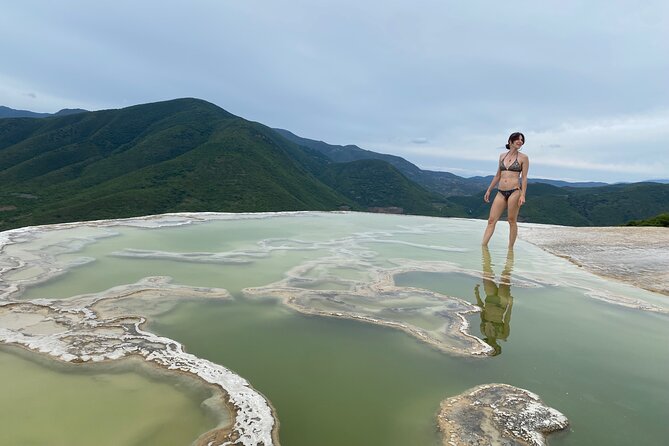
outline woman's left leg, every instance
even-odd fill
[[[519,200],[521,193],[520,189],[511,194],[508,200],[507,220],[509,224],[509,248],[513,248],[516,240],[518,231],[517,226],[517,219],[519,212]]]

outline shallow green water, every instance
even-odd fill
[[[440,401],[477,384],[499,382],[515,385],[539,394],[547,404],[563,412],[571,421],[570,431],[550,436],[551,445],[593,445],[664,444],[669,432],[666,420],[669,415],[669,316],[628,309],[592,299],[585,294],[588,289],[665,303],[664,297],[594,277],[519,240],[510,274],[511,287],[500,295],[500,280],[506,257],[504,227],[500,227],[491,247],[490,281],[483,281],[481,272],[486,270],[479,245],[484,222],[399,216],[313,214],[260,220],[217,222],[158,230],[119,228],[120,236],[103,239],[75,254],[60,256],[64,260],[87,256],[97,259],[56,279],[28,289],[24,298],[63,297],[99,291],[151,275],[170,275],[176,283],[227,288],[237,296],[233,301],[185,302],[150,323],[150,329],[183,343],[189,352],[232,368],[270,399],[278,412],[282,445],[437,445],[435,416]],[[338,255],[349,256],[376,266],[402,266],[402,259],[451,262],[460,270],[448,272],[411,272],[399,275],[395,284],[433,290],[477,304],[475,287],[488,316],[471,315],[471,333],[484,338],[493,333],[501,354],[490,358],[464,358],[445,355],[397,330],[353,321],[302,315],[270,299],[252,300],[241,296],[240,289],[279,281],[289,269],[309,260]],[[314,249],[274,249],[244,265],[114,257],[109,254],[127,248],[176,252],[262,251],[262,240],[279,238],[310,243]],[[331,273],[343,279],[362,279],[366,275],[353,267],[332,269]],[[342,285],[324,283],[312,287],[334,289]],[[275,247],[286,241],[268,240]]]
[[[662,317],[640,317],[632,311],[619,313],[602,304],[564,293],[517,292],[509,336],[501,355],[485,359],[468,359],[448,357],[396,330],[351,321],[305,316],[284,309],[271,302],[262,303],[236,302],[230,303],[184,304],[152,325],[154,330],[184,342],[193,353],[227,365],[248,379],[272,401],[279,413],[283,445],[381,444],[386,445],[437,444],[435,415],[441,400],[480,383],[499,382],[515,385],[538,393],[546,403],[566,414],[571,422],[571,432],[551,437],[551,444],[563,445],[618,444],[661,444],[668,433],[664,421],[668,413],[669,389],[667,382],[668,358],[657,350],[665,342],[667,319]],[[566,306],[573,310],[568,321],[554,315],[564,312]]]
[[[198,402],[207,397],[204,390],[198,390],[193,381],[182,378],[169,379],[136,363],[119,363],[112,365],[79,366],[55,363],[32,354],[6,348],[0,349],[0,445],[36,445],[70,446],[81,445],[188,445],[202,433],[214,427],[216,423],[200,409]]]
[[[230,368],[248,379],[272,401],[278,412],[281,424],[280,436],[283,445],[436,444],[437,438],[434,419],[440,395],[459,393],[477,382],[475,377],[464,375],[468,367],[418,343],[402,333],[352,321],[305,316],[281,308],[274,303],[231,302],[233,303],[185,304],[150,326],[156,331],[180,339],[192,348],[192,353],[217,361],[225,361]]]

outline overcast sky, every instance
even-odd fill
[[[464,176],[495,174],[497,158],[512,131],[524,131],[527,141],[524,150],[530,158],[530,176],[574,181],[591,180],[611,182],[669,178],[669,4],[666,0],[622,1],[615,0],[469,1],[431,0],[313,0],[105,1],[0,1],[0,106],[50,113],[63,108],[105,109],[182,97],[198,97],[214,103],[236,115],[333,144],[355,144],[366,149],[399,155],[425,169],[449,171]]]

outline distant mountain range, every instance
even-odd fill
[[[463,178],[449,173],[423,170],[400,157],[377,153],[354,146],[337,146],[303,138],[284,130],[271,128],[233,115],[211,103],[196,99],[177,99],[114,110],[88,112],[83,110],[65,111],[46,116],[2,108],[3,113],[24,113],[23,117],[0,119],[0,229],[36,224],[122,217],[181,211],[225,211],[236,212],[351,209],[447,216],[486,218],[489,206],[481,198],[492,177]],[[627,185],[553,184],[534,184],[521,214],[524,221],[578,225],[615,225],[656,216],[669,209],[669,184],[637,183]]]
[[[337,163],[343,163],[368,159],[372,159],[384,161],[393,166],[406,177],[427,189],[445,196],[458,195],[468,195],[486,189],[491,180],[469,179],[446,172],[440,172],[423,170],[401,157],[366,150],[354,145],[341,146],[328,144],[324,142],[312,140],[300,137],[286,130],[280,129],[273,129],[287,139],[300,145],[317,151],[325,155],[331,160]]]
[[[53,116],[63,116],[71,114],[86,112],[88,110],[80,109],[62,109],[54,114],[46,113],[40,113],[24,110],[18,110],[9,108],[4,106],[0,106],[0,118],[19,118],[23,117],[34,118],[41,118]]]
[[[494,175],[484,177],[478,176],[466,178],[447,172],[423,170],[406,160],[397,156],[379,153],[363,149],[355,145],[333,145],[300,137],[287,130],[275,128],[275,130],[287,139],[306,147],[319,151],[335,162],[346,162],[364,159],[375,159],[385,161],[392,165],[408,178],[428,189],[446,196],[469,195],[487,189]],[[595,187],[608,185],[608,183],[600,182],[573,182],[536,178],[529,178],[528,183],[543,183],[561,187]]]
[[[528,178],[528,183],[540,183],[552,185],[558,187],[575,187],[580,188],[597,187],[610,185],[610,183],[600,182],[570,182],[558,180],[545,179],[539,178]],[[487,185],[489,185],[494,175],[490,175],[485,177],[473,177],[469,178],[470,180],[479,179],[485,183],[487,189]]]

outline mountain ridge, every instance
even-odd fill
[[[0,106],[0,118],[18,118],[22,117],[27,118],[42,118],[54,116],[63,116],[67,115],[81,113],[86,112],[89,110],[79,109],[74,109],[64,108],[55,113],[45,113],[35,112],[27,110],[14,109],[4,106]]]
[[[288,130],[277,128],[271,128],[283,137],[304,147],[308,147],[326,155],[330,159],[336,162],[347,162],[362,159],[381,159],[393,165],[410,179],[433,191],[438,192],[446,196],[467,193],[475,193],[486,188],[492,179],[493,175],[483,176],[462,177],[445,171],[434,171],[422,169],[409,161],[397,155],[385,154],[361,148],[355,144],[341,145],[333,145],[320,140],[313,140],[299,136]],[[53,114],[14,109],[4,106],[0,106],[0,119],[8,117],[28,117],[39,118],[68,115],[89,112],[84,109],[70,109],[64,108]],[[528,182],[549,184],[561,187],[594,187],[618,184],[595,181],[588,181],[572,182],[561,180],[538,178],[529,178]],[[669,185],[669,179],[649,179],[641,182],[655,182]],[[624,184],[632,184],[628,182]]]
[[[288,139],[297,143],[317,150],[336,162],[345,162],[363,159],[378,159],[386,161],[398,168],[405,176],[430,190],[446,196],[468,195],[476,193],[486,189],[494,176],[484,176],[462,177],[449,172],[424,170],[403,158],[395,155],[384,154],[360,148],[356,145],[334,145],[324,142],[301,137],[287,130],[274,128],[278,132]],[[537,178],[529,178],[528,182],[549,184],[561,187],[593,187],[609,185],[609,183],[601,182],[574,182]]]
[[[184,210],[256,211],[261,210],[329,210],[353,203],[320,182],[312,171],[328,161],[280,140],[265,126],[239,118],[212,104],[199,100],[183,99],[119,109],[70,115],[39,120],[25,118],[0,120],[0,139],[19,133],[23,138],[11,145],[0,144],[0,194],[4,208],[17,208],[2,213],[4,227],[71,220],[121,217]],[[38,198],[25,199],[16,194],[28,195]]]
[[[238,212],[347,209],[365,210],[369,207],[351,198],[355,190],[338,191],[323,180],[337,172],[340,179],[350,178],[355,169],[328,168],[335,163],[319,152],[287,140],[267,126],[238,117],[211,103],[195,98],[183,98],[169,101],[41,119],[21,118],[0,119],[0,227],[5,229],[22,225],[123,217],[176,211],[217,211]],[[439,215],[445,203],[435,205],[441,198],[424,191],[414,193],[412,202],[398,203],[403,191],[398,189],[396,195],[386,194],[373,204],[381,208],[404,207],[407,213],[413,207],[431,215]],[[413,184],[401,181],[395,168],[385,164],[366,166],[370,178],[358,178],[353,189],[371,191],[392,183],[413,191]]]
[[[335,146],[279,131],[234,115],[212,103],[197,98],[182,98],[174,100],[92,112],[80,112],[42,118],[0,118],[0,229],[36,224],[127,217],[157,213],[187,211],[259,212],[264,211],[350,209],[413,213],[426,215],[486,218],[489,205],[483,204],[482,195],[490,180],[478,178],[479,185],[451,187],[463,178],[446,172],[424,171],[400,157],[368,151],[355,146]],[[520,216],[523,221],[576,225],[610,225],[650,218],[665,212],[669,206],[669,185],[645,183],[586,187],[559,187],[534,182]],[[452,194],[447,196],[438,192],[440,187],[447,187]]]

